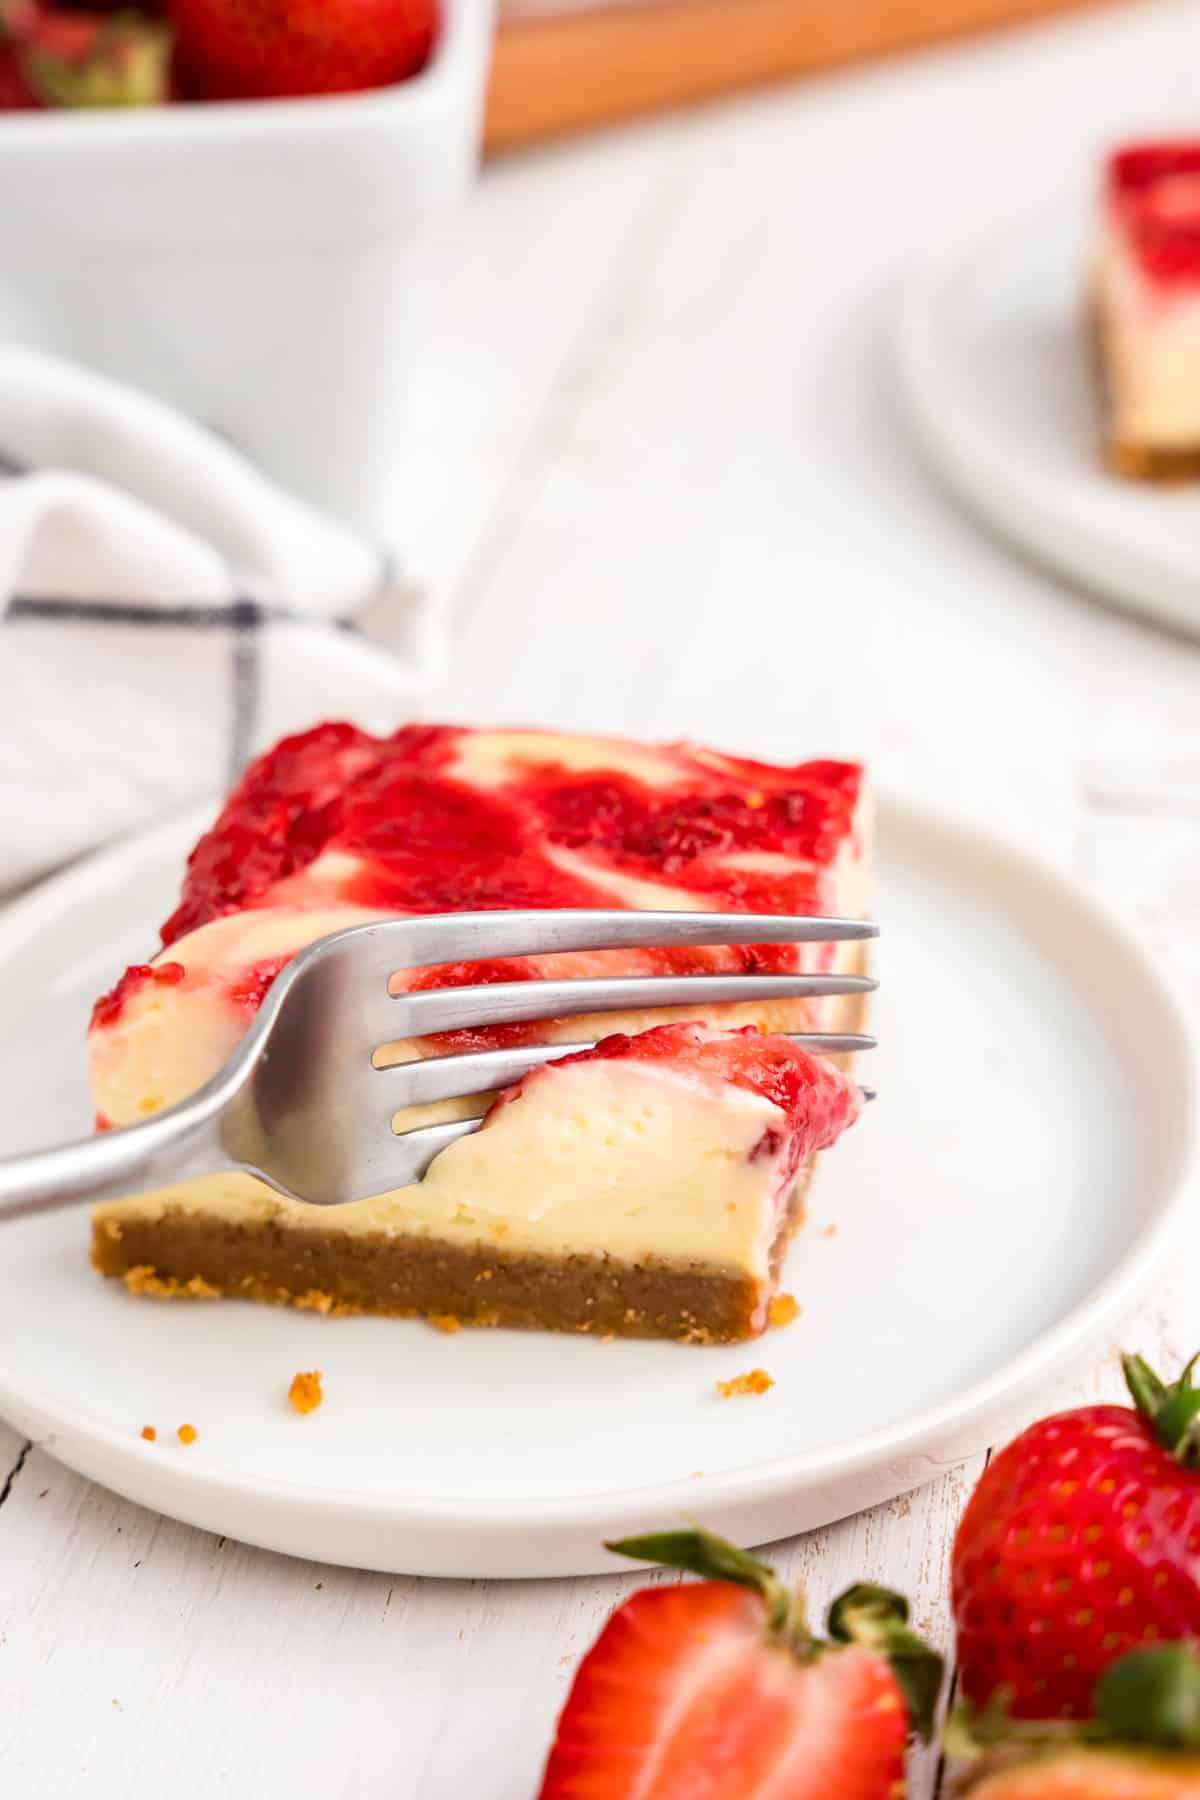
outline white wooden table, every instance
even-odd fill
[[[441,259],[434,331],[396,513],[416,567],[454,606],[458,651],[427,714],[708,739],[755,755],[864,754],[886,781],[976,807],[1121,899],[1193,996],[1200,998],[1200,650],[1119,619],[1025,567],[963,519],[917,461],[892,391],[887,330],[897,276],[940,227],[1043,183],[1062,159],[1195,106],[1200,25],[1192,5],[1160,1],[835,78],[496,168]],[[528,1800],[572,1666],[632,1577],[537,1584],[396,1579],[292,1562],[156,1518],[80,1480],[0,1426],[0,1790],[7,1796],[353,1796],[355,1800]],[[776,1549],[780,1566],[809,1583],[814,1610],[854,1575],[885,1580],[912,1592],[919,1626],[945,1644],[947,1542],[977,1465],[884,1508]],[[1160,1294],[1128,1338],[1171,1361],[1200,1339],[1200,1306],[1180,1287]],[[913,1795],[936,1792],[936,1756],[917,1758]],[[1089,1389],[1113,1390],[1112,1355]]]

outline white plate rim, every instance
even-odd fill
[[[1011,1413],[1027,1396],[1073,1368],[1095,1343],[1124,1320],[1146,1290],[1177,1235],[1197,1173],[1200,1058],[1190,1019],[1134,930],[1116,911],[1045,858],[991,827],[983,827],[949,807],[930,805],[884,788],[879,805],[907,830],[956,837],[960,848],[1013,866],[1020,878],[1040,884],[1057,906],[1084,916],[1152,993],[1164,1027],[1163,1056],[1174,1062],[1182,1111],[1154,1213],[1088,1296],[983,1379],[938,1405],[840,1445],[793,1453],[705,1476],[574,1496],[466,1499],[433,1494],[393,1498],[194,1463],[156,1461],[150,1474],[139,1441],[57,1400],[14,1386],[0,1367],[0,1413],[63,1462],[144,1504],[191,1523],[204,1524],[212,1510],[206,1503],[264,1502],[302,1530],[315,1512],[338,1516],[347,1527],[430,1534],[439,1542],[457,1533],[485,1534],[502,1560],[504,1544],[541,1527],[608,1537],[664,1519],[703,1509],[705,1522],[716,1529],[736,1513],[789,1500],[815,1487],[843,1487],[865,1472],[900,1463],[910,1472],[902,1486],[919,1485],[914,1467],[925,1462],[927,1478],[985,1444],[987,1425]],[[119,878],[124,868],[212,820],[213,806],[208,805],[176,814],[76,863],[0,911],[0,964],[33,934],[45,930],[98,882]],[[421,1556],[421,1573],[477,1573],[477,1555],[458,1569],[455,1555]],[[324,1554],[324,1560],[381,1568],[385,1563]],[[544,1573],[586,1572],[577,1556]],[[278,1549],[263,1532],[228,1533]],[[120,1479],[94,1473],[98,1459]],[[591,1570],[615,1566],[593,1557]]]
[[[1090,487],[1076,496],[1084,502],[1074,511],[1065,488],[1050,496],[1031,476],[1019,449],[981,424],[954,382],[942,352],[940,322],[953,287],[972,263],[989,253],[1003,237],[1016,244],[1040,241],[1036,226],[1069,211],[1078,219],[1082,202],[1077,192],[1064,190],[1055,202],[1014,215],[1010,209],[940,245],[901,285],[893,345],[897,376],[908,416],[932,465],[957,497],[1012,547],[1119,610],[1150,618],[1193,638],[1200,636],[1200,608],[1194,599],[1200,563],[1190,564],[1168,537],[1151,548],[1131,542],[1117,519],[1107,523]],[[1083,272],[1081,267],[1079,315],[1083,331]]]

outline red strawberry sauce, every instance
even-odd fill
[[[814,761],[789,770],[733,759],[713,768],[682,751],[678,786],[651,789],[620,773],[572,772],[550,761],[485,794],[446,773],[462,733],[449,726],[409,726],[382,740],[344,724],[327,724],[282,742],[251,766],[212,829],[190,857],[181,904],[162,929],[165,945],[213,918],[269,901],[271,888],[328,850],[340,850],[366,862],[337,895],[347,903],[405,912],[611,904],[588,879],[562,872],[545,855],[545,844],[597,854],[631,874],[666,875],[673,883],[746,908],[753,878],[708,867],[706,859],[733,851],[779,852],[820,865],[848,830],[862,774],[855,764]],[[773,878],[774,911],[790,903]]]
[[[825,1060],[818,1060],[782,1036],[760,1034],[753,1026],[712,1036],[701,1027],[687,1023],[669,1023],[632,1036],[614,1033],[588,1049],[560,1059],[560,1064],[603,1059],[669,1063],[674,1069],[688,1069],[764,1096],[782,1110],[793,1136],[787,1174],[792,1174],[805,1157],[832,1144],[860,1113],[862,1101],[856,1085]],[[779,1134],[768,1129],[752,1155],[774,1155],[779,1148]],[[503,1098],[507,1101],[520,1091],[518,1087]]]
[[[120,1016],[128,998],[148,985],[176,986],[183,980],[186,972],[183,965],[175,961],[169,961],[156,965],[142,964],[130,966],[111,990],[98,998],[93,1007],[88,1030],[111,1027]]]
[[[180,905],[161,929],[165,946],[217,917],[272,903],[277,884],[301,873],[326,852],[343,852],[354,864],[323,889],[330,903],[409,913],[548,907],[612,907],[614,895],[587,874],[555,866],[553,850],[584,856],[591,867],[668,882],[729,910],[812,912],[821,909],[822,871],[849,830],[861,780],[859,765],[820,760],[788,768],[704,755],[677,746],[678,782],[652,788],[621,772],[573,771],[554,761],[522,765],[503,785],[482,791],[449,772],[466,732],[446,725],[412,725],[379,739],[345,723],[327,723],[282,741],[250,766],[212,830],[199,841],[189,860]],[[624,964],[641,969],[762,969],[795,967],[791,946],[636,953]],[[518,961],[420,971],[412,984],[424,987],[520,978],[541,972],[530,963]],[[170,965],[141,965],[98,1002],[92,1025],[114,1024],[129,993]],[[718,859],[746,852],[783,854],[809,865],[791,873],[729,869]],[[252,1011],[285,958],[239,975],[232,998]],[[502,1028],[493,1041],[505,1041],[528,1028]]]
[[[1118,151],[1109,159],[1107,185],[1109,204],[1124,235],[1133,249],[1145,275],[1152,281],[1173,287],[1200,285],[1200,139],[1133,144]]]
[[[229,990],[230,996],[234,1003],[251,1015],[258,1009],[268,989],[291,957],[285,954],[265,959],[241,971]]]

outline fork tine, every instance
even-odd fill
[[[379,1178],[387,1182],[380,1192],[402,1187],[422,1177],[435,1157],[450,1144],[478,1130],[484,1121],[481,1117],[425,1127],[394,1135],[390,1147],[379,1166]]]
[[[395,1079],[387,1087],[387,1106],[394,1110],[456,1097],[484,1094],[506,1087],[542,1064],[594,1047],[588,1042],[530,1045],[386,1065],[383,1071]],[[835,1034],[786,1034],[793,1043],[818,1053],[832,1054],[862,1051],[875,1047],[875,1038],[862,1034],[845,1033]]]
[[[386,1041],[429,1035],[452,1030],[616,1010],[717,1005],[769,999],[793,999],[865,993],[877,988],[876,980],[863,976],[814,974],[758,974],[723,976],[696,975],[550,980],[459,987],[404,993],[393,998],[395,1025]]]
[[[529,909],[404,917],[353,927],[339,934],[361,963],[366,945],[370,945],[377,974],[383,979],[400,970],[459,962],[589,950],[671,945],[700,946],[863,940],[878,937],[878,927],[871,921],[792,915],[587,909]]]

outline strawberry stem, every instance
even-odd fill
[[[1126,1355],[1121,1358],[1126,1383],[1138,1411],[1150,1422],[1159,1441],[1185,1468],[1200,1468],[1200,1390],[1193,1386],[1193,1371],[1200,1356],[1200,1351],[1190,1359],[1175,1383],[1165,1384],[1140,1355]]]

